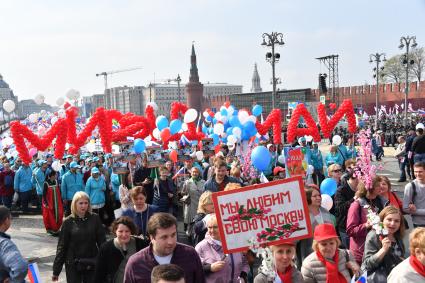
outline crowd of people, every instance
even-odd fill
[[[275,272],[273,279],[259,265],[259,260],[253,251],[225,254],[212,199],[212,193],[235,189],[261,182],[261,178],[252,178],[241,171],[244,160],[224,145],[217,154],[201,161],[195,158],[175,163],[170,160],[158,168],[150,168],[144,154],[128,162],[130,174],[123,175],[114,172],[112,154],[65,155],[60,162],[60,169],[53,165],[54,159],[50,153],[40,158],[36,155],[32,164],[23,164],[19,158],[14,159],[0,158],[0,193],[2,205],[0,209],[0,281],[23,282],[26,274],[25,262],[6,233],[10,226],[13,213],[42,213],[46,232],[59,238],[53,268],[52,280],[57,282],[64,266],[67,282],[195,282],[222,283],[303,282],[350,282],[352,276],[361,276],[366,270],[369,282],[425,282],[425,147],[422,129],[417,129],[415,138],[411,132],[407,138],[400,136],[397,155],[401,168],[409,168],[405,175],[401,175],[400,180],[412,179],[406,186],[402,200],[391,189],[391,183],[386,176],[374,176],[371,187],[360,181],[356,172],[358,150],[353,136],[344,136],[342,143],[331,145],[327,154],[321,152],[317,143],[309,142],[303,136],[295,146],[303,148],[309,167],[304,186],[313,233],[313,237],[297,241],[288,241],[271,247]],[[269,168],[263,172],[270,181],[286,178],[285,167],[279,160],[284,146],[269,143],[265,144],[272,157]],[[338,185],[331,210],[323,209],[320,184],[326,178],[332,178]],[[408,248],[404,246],[403,239],[406,228],[405,215],[412,215],[413,225]],[[185,237],[177,237],[180,220],[185,233]],[[370,218],[375,214],[381,224],[379,230]],[[411,140],[411,145],[401,146]],[[376,141],[379,131],[372,138]]]

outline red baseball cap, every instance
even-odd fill
[[[285,169],[280,166],[276,166],[278,167],[275,167],[273,171],[273,175],[278,175],[280,171],[281,172],[285,172]]]
[[[332,224],[326,223],[324,224],[320,224],[317,226],[316,227],[314,231],[314,240],[319,241],[321,241],[334,238],[338,238],[335,228]]]

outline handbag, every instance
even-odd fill
[[[373,273],[368,272],[367,281],[368,282],[373,282],[371,283],[378,282],[376,283],[383,282],[387,282],[387,278],[389,274],[387,270],[384,265],[380,265]]]
[[[78,258],[74,260],[75,267],[77,271],[82,272],[94,271],[96,264],[96,257],[92,258]]]

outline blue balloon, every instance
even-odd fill
[[[220,112],[222,116],[227,116],[228,114],[227,110],[224,108],[223,107],[220,111]]]
[[[217,123],[217,119],[215,118],[213,118],[213,124],[216,124]]]
[[[211,138],[213,138],[213,142],[214,146],[218,145],[219,141],[219,136],[217,134],[213,134],[212,133]]]
[[[237,116],[232,116],[229,120],[230,125],[233,127],[241,127],[241,124]]]
[[[177,120],[172,120],[170,124],[170,133],[173,135],[177,133],[181,130],[182,126],[182,122],[180,120],[176,119]]]
[[[232,135],[233,133],[233,127],[228,127],[226,130],[226,134],[228,135]]]
[[[326,194],[330,196],[332,196],[336,193],[337,189],[337,183],[334,179],[330,178],[327,178],[321,183],[320,188],[321,194]]]
[[[208,132],[208,128],[204,125],[202,125],[202,132],[205,134],[209,133]]]
[[[254,116],[258,116],[262,114],[262,106],[257,104],[258,105],[256,105],[252,108],[252,112]]]
[[[141,153],[145,150],[146,146],[145,142],[143,141],[145,140],[140,139],[136,139],[134,142],[134,151],[136,154],[140,154]]]
[[[162,116],[158,116],[156,120],[156,125],[159,131],[161,131],[167,127],[168,127],[168,120],[165,116],[161,115]]]
[[[268,169],[270,164],[271,159],[271,155],[269,151],[266,147],[262,146],[258,146],[252,150],[251,155],[251,163],[256,169],[260,171],[264,171]]]
[[[207,122],[211,122],[212,121],[212,117],[208,115],[205,119]]]

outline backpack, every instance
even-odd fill
[[[411,203],[414,204],[414,201],[417,195],[417,189],[415,184],[414,181],[411,181],[410,183],[412,187],[413,192],[412,194]]]

